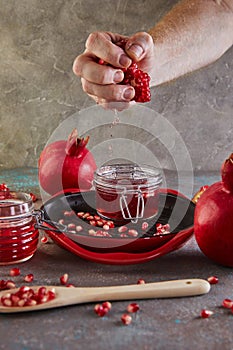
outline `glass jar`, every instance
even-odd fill
[[[33,209],[34,209],[31,197],[29,194],[18,192],[0,191],[0,265],[5,265],[17,263],[25,261],[31,258],[34,254],[37,248],[39,235],[39,231],[35,227],[36,222],[33,215]]]
[[[99,215],[103,218],[114,221],[120,224],[131,221],[132,223],[136,223],[140,219],[150,219],[157,215],[158,211],[159,189],[162,183],[162,177],[159,170],[150,166],[139,166],[135,164],[112,164],[114,165],[103,166],[96,170],[94,177],[94,184],[96,192],[96,208]]]

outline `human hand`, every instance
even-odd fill
[[[134,87],[120,84],[124,77],[124,72],[120,69],[129,67],[132,61],[137,62],[138,67],[149,74],[154,64],[154,44],[152,38],[148,33],[142,32],[137,33],[130,37],[125,36],[109,32],[96,32],[90,34],[86,42],[86,48],[84,52],[75,59],[73,66],[73,70],[76,75],[81,77],[82,86],[84,91],[98,103],[104,105],[113,102],[124,102],[128,103],[133,99],[135,92]],[[125,51],[116,44],[123,39],[127,40]],[[110,65],[99,65],[99,59],[101,59]]]

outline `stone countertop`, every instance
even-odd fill
[[[208,294],[202,296],[172,299],[148,300],[139,300],[140,312],[134,317],[131,325],[125,327],[120,320],[121,314],[125,312],[129,301],[112,301],[112,309],[108,315],[102,318],[97,317],[93,310],[94,304],[86,304],[24,314],[0,315],[1,333],[0,349],[23,350],[47,350],[51,349],[62,350],[85,348],[89,350],[100,349],[119,349],[123,348],[132,349],[220,349],[232,349],[233,336],[232,329],[232,312],[221,307],[222,300],[226,298],[233,298],[233,277],[231,269],[217,265],[209,260],[200,252],[193,237],[188,243],[177,251],[149,262],[141,264],[120,266],[106,265],[83,260],[53,243],[44,244],[40,243],[37,252],[31,260],[18,265],[21,271],[21,275],[13,278],[17,285],[23,285],[23,275],[33,273],[35,277],[33,284],[44,285],[60,285],[59,277],[65,273],[69,273],[69,282],[79,287],[84,286],[98,286],[134,284],[141,278],[148,282],[187,278],[201,278],[206,279],[213,274],[219,278],[219,283],[213,286]],[[0,172],[0,181],[8,183],[20,190],[26,190],[32,192],[38,192],[38,186],[36,178],[36,169],[18,169]],[[218,180],[219,174],[200,173],[195,176],[195,189]],[[214,315],[208,319],[199,318],[200,312],[204,307],[214,311]],[[8,279],[11,266],[0,266],[0,279]],[[21,186],[18,181],[21,173]]]

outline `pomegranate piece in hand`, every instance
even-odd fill
[[[128,85],[132,86],[135,90],[135,95],[133,99],[134,101],[143,103],[145,102],[149,102],[151,98],[150,88],[149,86],[150,80],[150,76],[145,72],[139,69],[137,64],[138,63],[134,62],[127,68],[121,70],[124,72],[124,77],[123,81],[118,84]],[[124,50],[126,42],[126,40],[123,40],[116,44],[119,46]],[[107,64],[101,59],[99,59],[99,64]]]

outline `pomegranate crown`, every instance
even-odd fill
[[[233,153],[228,157],[230,158],[226,159],[222,166],[221,171],[223,185],[225,189],[232,193],[233,193]]]
[[[88,142],[90,137],[88,136],[84,137],[86,138],[81,138],[78,136],[78,132],[76,128],[75,127],[68,137],[67,143],[66,146],[65,151],[67,155],[73,155],[77,154],[77,150],[79,152],[84,148],[85,148]]]

